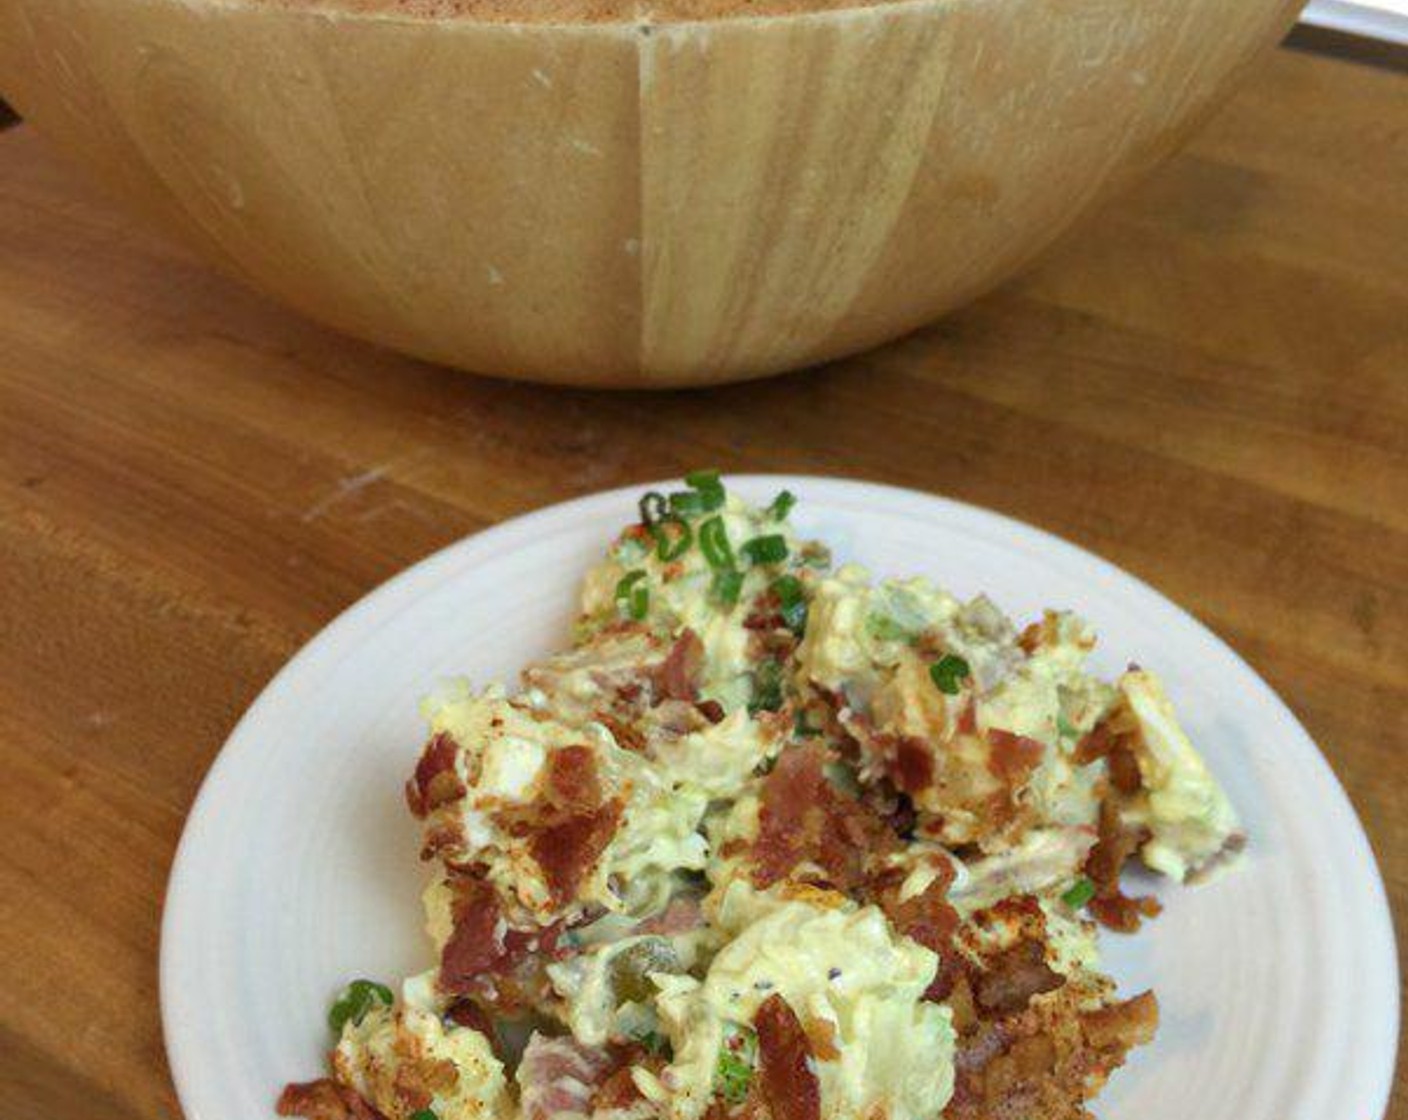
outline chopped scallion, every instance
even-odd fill
[[[743,574],[735,569],[720,569],[715,572],[711,585],[711,594],[714,600],[721,605],[731,607],[737,603],[741,593],[743,578]]]
[[[726,494],[718,470],[694,470],[685,476],[685,483],[700,496],[703,511],[708,512],[719,509],[724,505]]]
[[[726,1040],[724,1046],[720,1051],[715,1070],[715,1088],[729,1105],[741,1105],[747,1097],[754,1072],[753,1062],[756,1051],[756,1037],[749,1031],[736,1034]]]
[[[681,518],[687,518],[696,517],[705,512],[703,498],[697,491],[688,490],[672,492],[668,498],[669,510],[674,515]]]
[[[779,612],[786,627],[800,636],[804,632],[807,615],[807,604],[802,583],[796,576],[784,575],[773,581],[771,588],[778,601]]]
[[[931,678],[940,691],[948,695],[955,695],[959,692],[962,680],[971,676],[971,669],[966,660],[954,654],[946,654],[930,666],[930,674]]]
[[[785,538],[779,534],[770,534],[753,538],[744,543],[740,549],[741,554],[753,564],[759,565],[780,563],[788,557],[788,548]]]
[[[648,527],[653,527],[665,516],[668,509],[668,502],[664,495],[656,491],[649,491],[642,496],[638,504],[641,523]]]
[[[776,495],[773,501],[767,508],[766,513],[774,520],[785,520],[796,503],[797,499],[790,491],[783,490]]]
[[[620,610],[629,618],[639,621],[645,619],[649,609],[649,589],[645,583],[646,575],[644,570],[638,569],[624,575],[616,585],[614,596]]]
[[[1096,886],[1089,877],[1081,876],[1062,896],[1062,901],[1073,910],[1079,910],[1086,906],[1094,897],[1096,893]]]
[[[693,531],[687,522],[675,515],[668,515],[652,526],[651,531],[656,543],[656,555],[662,561],[673,561],[683,555],[691,546],[693,539]]]
[[[359,978],[351,982],[341,991],[329,1010],[328,1021],[333,1032],[340,1035],[344,1025],[349,1021],[356,1025],[377,1003],[390,1007],[394,1002],[394,996],[391,990],[378,982]]]
[[[736,567],[736,563],[723,520],[715,515],[701,524],[698,531],[698,539],[701,550],[710,566],[716,570],[730,570]]]

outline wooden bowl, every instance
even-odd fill
[[[855,352],[913,329],[1006,278],[1106,193],[1169,151],[1253,55],[1284,32],[1300,0],[903,0],[869,7],[672,22],[516,23],[295,9],[247,0],[0,0],[0,89],[21,111],[110,187],[249,283],[346,332],[442,363],[510,377],[577,384],[677,386],[760,376]]]

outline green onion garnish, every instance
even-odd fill
[[[1058,713],[1056,721],[1057,725],[1058,735],[1063,738],[1071,739],[1079,737],[1079,732],[1078,728],[1069,722],[1063,714]]]
[[[698,531],[698,539],[701,550],[710,566],[717,570],[730,570],[736,567],[734,555],[728,539],[726,527],[720,517],[715,516],[708,519],[701,524]]]
[[[408,1120],[439,1120],[435,1113],[432,1109],[426,1108],[417,1111],[411,1114]]]
[[[670,513],[681,518],[687,518],[696,517],[705,512],[703,499],[698,492],[691,490],[673,492],[668,496],[668,501]]]
[[[940,691],[948,695],[956,695],[960,689],[960,682],[971,675],[970,667],[966,660],[954,654],[946,654],[930,666],[930,674],[931,678]]]
[[[340,1035],[345,1024],[350,1021],[355,1025],[378,1003],[390,1007],[394,1002],[394,995],[389,988],[375,981],[360,979],[351,982],[341,991],[331,1006],[328,1016],[328,1022],[333,1032]]]
[[[810,725],[805,711],[798,711],[794,719],[794,736],[798,738],[812,738],[821,734],[821,730]]]
[[[766,509],[766,514],[774,520],[785,520],[796,503],[797,499],[791,492],[784,490],[777,494],[773,501]]]
[[[783,575],[773,581],[771,588],[778,601],[780,614],[786,627],[799,636],[804,632],[807,615],[807,603],[801,581],[792,575]]]
[[[619,608],[630,618],[639,621],[646,617],[649,607],[649,588],[641,582],[646,578],[645,570],[638,569],[623,576],[616,586],[614,596]]]
[[[726,494],[718,470],[694,470],[685,476],[685,483],[700,496],[703,513],[719,509],[724,505]]]
[[[743,580],[743,574],[735,569],[720,569],[715,572],[711,585],[711,594],[714,600],[721,605],[731,607],[737,603],[741,592]]]
[[[689,548],[693,540],[693,531],[687,522],[673,514],[665,517],[649,528],[656,543],[656,555],[662,561],[672,561],[683,555]]]
[[[651,491],[644,494],[639,501],[638,506],[641,523],[648,527],[653,527],[665,516],[668,508],[667,499],[657,491]]]
[[[1061,896],[1064,903],[1074,910],[1079,910],[1086,906],[1094,897],[1096,893],[1096,887],[1090,878],[1082,876]]]
[[[730,1049],[727,1042],[720,1051],[715,1072],[715,1088],[729,1105],[740,1105],[747,1097],[754,1071],[752,1061],[756,1046],[755,1036],[750,1031],[735,1036],[739,1043],[737,1049]]]
[[[759,565],[780,563],[788,557],[788,548],[785,538],[779,534],[771,534],[753,538],[742,545],[739,551],[753,564]]]

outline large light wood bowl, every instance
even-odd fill
[[[1298,0],[911,0],[851,9],[688,22],[516,23],[292,10],[246,0],[0,0],[0,89],[21,111],[112,188],[249,283],[346,332],[465,369],[527,379],[598,385],[686,385],[764,375],[856,351],[915,328],[1009,276],[1095,201],[1170,150],[1257,50],[1285,31]]]

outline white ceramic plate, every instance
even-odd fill
[[[512,681],[520,665],[560,644],[572,615],[577,579],[632,512],[641,487],[593,496],[509,522],[445,549],[376,590],[327,627],[272,682],[237,727],[208,776],[188,822],[169,886],[162,940],[161,997],[167,1047],[181,1101],[190,1120],[243,1120],[272,1115],[272,1101],[285,1081],[322,1075],[329,995],[354,975],[395,980],[432,964],[420,927],[417,834],[400,794],[421,742],[418,698],[446,674]],[[1112,675],[1133,659],[1164,674],[1190,733],[1228,789],[1252,837],[1245,864],[1236,874],[1192,890],[1158,886],[1166,912],[1138,938],[1105,937],[1106,962],[1128,992],[1156,987],[1163,1011],[1159,1037],[1116,1076],[1097,1108],[1109,1120],[1372,1120],[1386,1107],[1398,1029],[1398,987],[1392,930],[1382,886],[1363,832],[1331,770],[1288,709],[1236,654],[1177,606],[1097,557],[1023,524],[959,503],[899,489],[817,478],[753,477],[730,482],[749,497],[766,499],[784,485],[799,495],[798,527],[881,574],[927,574],[964,597],[984,590],[1018,619],[1035,617],[1044,605],[1073,607],[1092,621],[1102,636],[1095,667]]]

